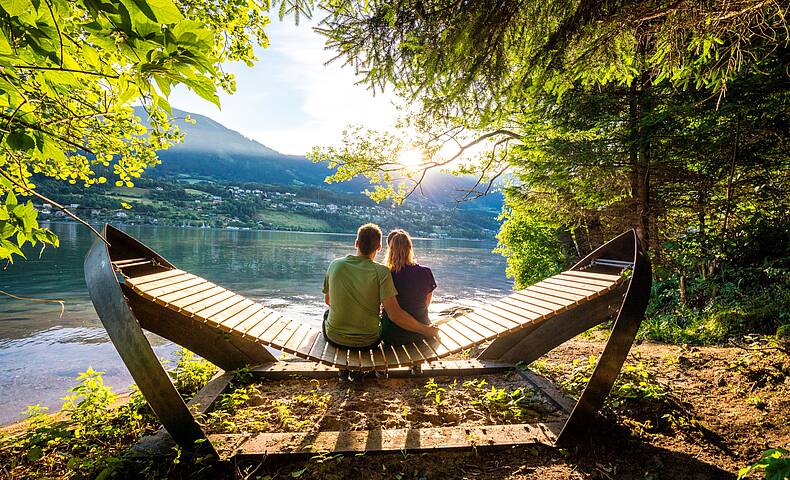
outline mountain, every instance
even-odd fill
[[[184,135],[184,142],[159,153],[162,163],[150,171],[153,176],[170,177],[179,175],[228,181],[253,182],[288,185],[304,185],[317,186],[345,193],[361,193],[368,185],[362,178],[335,184],[327,184],[323,181],[331,172],[324,164],[315,164],[303,156],[282,154],[223,125],[205,116],[174,109],[175,123]],[[418,192],[409,201],[437,204],[454,202],[461,194],[457,191],[470,188],[475,183],[473,178],[434,173],[428,176],[423,186],[423,197]],[[502,195],[497,193],[462,205],[462,208],[481,209],[501,209]],[[135,111],[141,119],[146,119],[145,111],[140,106]],[[196,123],[185,122],[187,115]]]

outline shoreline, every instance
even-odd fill
[[[120,222],[87,222],[95,227],[101,227],[106,223],[118,227],[140,227],[163,228],[218,231],[239,232],[259,232],[282,233],[294,233],[312,235],[356,236],[356,233],[340,232],[307,231],[299,230],[275,229],[260,229],[244,227],[235,228],[221,227],[200,227],[188,225],[163,225],[142,223],[138,224],[132,224]],[[423,241],[437,241],[442,240],[467,241],[483,243],[488,242],[496,243],[497,239],[456,237],[436,237],[438,238],[413,236],[412,239]],[[40,225],[45,226],[51,224],[80,225],[79,222],[66,220],[52,220],[47,219],[38,221]]]

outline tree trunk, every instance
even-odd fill
[[[637,235],[646,251],[651,248],[650,239],[650,139],[648,133],[643,127],[643,119],[647,101],[645,91],[647,77],[642,76],[639,82],[635,81],[631,85],[629,93],[629,126],[630,134],[629,157],[631,169],[630,174],[630,180],[633,202],[635,209],[635,219],[634,224]]]

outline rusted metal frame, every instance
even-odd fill
[[[195,442],[207,439],[205,434],[176,389],[167,373],[162,366],[133,314],[124,297],[112,266],[110,255],[106,242],[96,240],[87,254],[84,265],[85,278],[89,293],[98,315],[116,349],[127,367],[133,379],[158,417],[175,441],[186,448],[194,448]],[[105,226],[105,237],[112,241],[113,231]]]
[[[557,439],[557,444],[566,444],[585,431],[591,419],[602,406],[622,368],[643,319],[649,300],[652,283],[652,270],[650,262],[643,250],[635,231],[631,230],[611,241],[610,244],[632,242],[633,256],[633,270],[627,290],[607,344],[599,358],[590,380]],[[605,249],[606,245],[599,250]]]

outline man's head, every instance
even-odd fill
[[[381,245],[382,232],[378,225],[369,223],[359,227],[355,244],[359,254],[373,258],[380,249]]]

